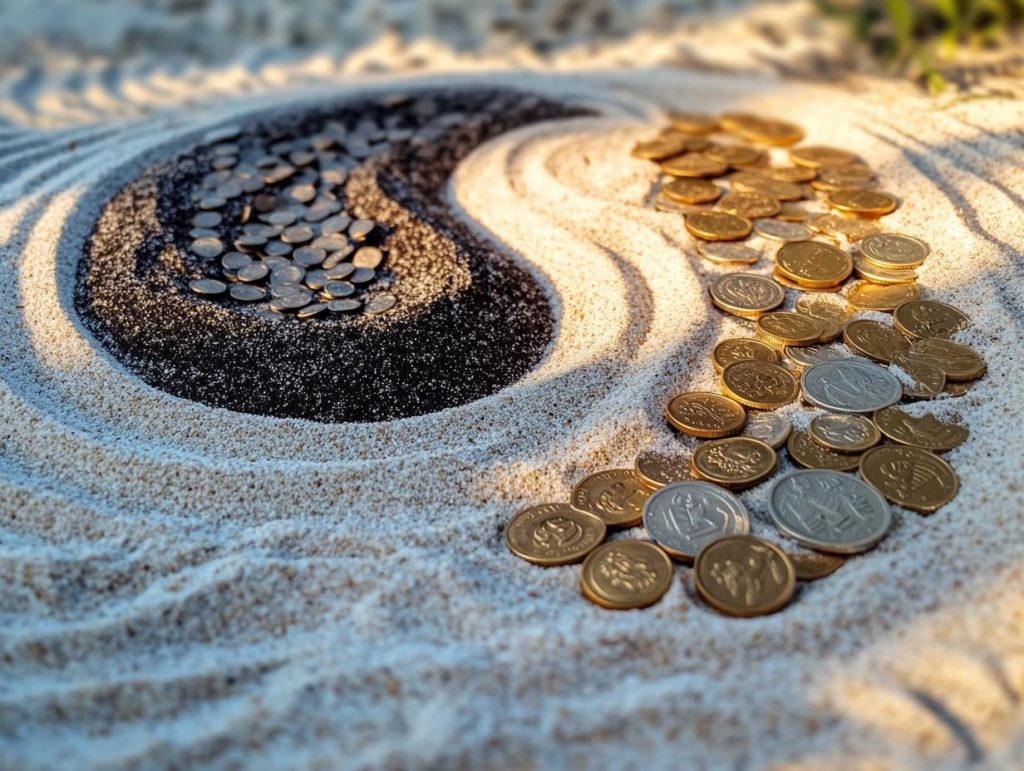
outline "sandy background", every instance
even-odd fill
[[[606,36],[582,27],[581,44],[541,53],[527,43],[549,24],[534,20],[519,41],[483,54],[444,30],[403,43],[401,35],[365,33],[366,45],[269,39],[206,53],[172,59],[155,53],[181,36],[181,14],[150,15],[151,54],[124,29],[62,59],[18,34],[0,86],[0,759],[3,768],[216,767],[399,767],[1018,768],[1024,753],[1024,453],[1021,449],[1024,285],[1022,102],[1014,96],[938,103],[903,85],[851,75],[836,86],[802,78],[842,60],[835,38],[807,33],[803,10],[769,3],[747,15],[682,22],[666,32],[646,22]],[[715,388],[708,354],[717,340],[749,331],[710,308],[705,289],[717,269],[697,259],[679,218],[646,207],[653,167],[627,158],[630,144],[660,122],[666,107],[759,110],[798,119],[812,141],[856,148],[879,170],[884,187],[904,198],[891,226],[932,242],[933,256],[920,272],[927,294],[965,309],[975,323],[962,337],[986,356],[990,374],[964,397],[933,403],[934,412],[966,421],[972,439],[947,456],[963,478],[958,499],[930,518],[896,510],[894,531],[879,548],[803,591],[790,609],[770,618],[742,621],[721,617],[698,603],[684,570],[660,605],[638,613],[603,612],[578,596],[576,568],[540,570],[509,555],[500,528],[520,505],[564,498],[581,475],[675,443],[661,417],[664,401],[678,389]],[[540,275],[560,312],[550,355],[522,382],[464,407],[391,424],[330,426],[246,416],[178,400],[140,384],[94,344],[70,311],[75,265],[102,204],[141,168],[209,127],[267,109],[341,99],[354,90],[463,82],[512,84],[593,106],[601,116],[528,127],[479,147],[458,169],[448,192],[454,207]],[[756,532],[772,537],[761,489],[745,494]],[[484,30],[497,3],[472,16]],[[789,417],[802,424],[814,413],[792,406]],[[775,43],[763,25],[791,32]]]

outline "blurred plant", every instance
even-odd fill
[[[990,47],[1011,41],[1011,35],[1024,24],[1024,0],[813,0],[825,13],[844,19],[852,28],[856,36],[867,44],[875,55],[894,68],[916,71],[934,93],[944,90],[947,83],[940,71],[940,63],[954,60],[964,48],[975,49]]]

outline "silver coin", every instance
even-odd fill
[[[817,364],[851,358],[849,354],[837,346],[830,346],[818,345],[800,347],[788,346],[784,348],[785,364],[791,369],[799,373]]]
[[[355,287],[351,283],[344,281],[333,281],[326,284],[324,288],[326,293],[333,299],[341,299],[352,295],[355,291]]]
[[[364,219],[359,219],[352,223],[348,230],[349,235],[356,241],[364,240],[372,233],[376,226],[375,221]]]
[[[254,262],[238,269],[238,277],[240,281],[247,282],[252,282],[259,281],[266,277],[270,271],[268,267],[264,264],[259,262]]]
[[[197,294],[209,296],[213,296],[222,294],[228,289],[225,283],[215,279],[198,279],[189,282],[189,287],[191,291]]]
[[[314,186],[309,184],[296,185],[288,189],[286,193],[291,199],[300,203],[306,203],[312,200],[316,194],[316,190]]]
[[[199,228],[217,228],[222,222],[223,218],[220,213],[211,211],[197,213],[192,219],[192,226]]]
[[[304,150],[296,150],[289,154],[288,158],[291,163],[297,166],[308,166],[316,160],[316,155],[312,152]]]
[[[318,200],[311,205],[305,214],[304,218],[307,222],[316,223],[323,221],[333,213],[334,208],[331,202]]]
[[[294,225],[285,229],[280,237],[283,242],[294,245],[307,243],[313,239],[314,234],[311,228],[305,225]]]
[[[190,247],[192,252],[201,257],[208,258],[214,258],[220,256],[223,252],[223,244],[218,238],[201,238],[193,241]]]
[[[297,215],[293,212],[288,210],[274,210],[264,215],[262,218],[265,222],[272,225],[286,227],[295,223],[297,219]]]
[[[309,288],[297,283],[283,283],[271,285],[270,290],[271,297],[276,298],[284,297],[289,294],[292,294],[298,290],[303,290]]]
[[[237,181],[231,180],[221,185],[216,188],[216,195],[229,200],[241,196],[243,191],[240,185]]]
[[[267,256],[263,258],[263,263],[272,271],[285,266],[292,265],[291,261],[286,257],[280,256]]]
[[[238,137],[241,131],[240,127],[236,125],[228,125],[208,131],[203,138],[203,144],[212,145]]]
[[[233,243],[236,249],[243,251],[255,251],[266,244],[268,239],[264,236],[242,233]]]
[[[328,267],[325,260],[324,266],[326,267],[325,274],[328,280],[341,280],[345,279],[355,271],[355,267],[352,263],[344,262]]]
[[[299,283],[303,281],[306,271],[300,266],[292,264],[275,269],[272,273],[271,278],[272,283]]]
[[[835,471],[820,469],[810,469],[792,472],[778,479],[769,490],[768,503],[772,519],[781,533],[802,545],[820,551],[839,554],[856,554],[872,548],[885,536],[891,526],[891,513],[889,505],[877,490],[854,476]]]
[[[213,154],[218,157],[237,156],[240,151],[239,147],[236,143],[230,142],[224,142],[216,145],[212,148]]]
[[[372,269],[364,268],[356,268],[349,277],[349,281],[356,284],[361,284],[368,283],[374,279],[376,275]]]
[[[292,250],[292,245],[280,241],[274,240],[268,242],[263,248],[264,253],[269,256],[284,256],[290,254]]]
[[[758,412],[749,411],[742,435],[761,440],[777,451],[786,442],[792,430],[792,424],[788,419],[771,411]]]
[[[205,196],[199,202],[199,207],[204,210],[209,210],[221,208],[226,204],[226,200],[224,198],[217,196]]]
[[[319,290],[324,288],[329,281],[325,271],[321,269],[308,270],[304,279],[304,283],[311,289]]]
[[[245,225],[242,230],[243,234],[269,239],[280,235],[283,229],[279,226],[272,225],[259,222],[252,222]]]
[[[237,271],[253,263],[253,261],[248,255],[237,251],[229,252],[222,256],[221,260],[221,264],[224,269],[229,270]]]
[[[369,246],[367,247],[362,247],[355,252],[352,259],[352,264],[357,268],[376,269],[383,262],[384,256],[382,251],[376,247]]]
[[[708,260],[717,263],[730,263],[755,264],[760,258],[761,252],[743,244],[728,242],[698,242],[697,247],[699,253]]]
[[[325,184],[333,186],[338,186],[344,183],[347,177],[347,172],[341,168],[330,168],[322,170],[321,179]]]
[[[282,164],[267,171],[264,175],[264,182],[271,185],[280,183],[289,179],[294,175],[296,170],[293,166],[286,164]]]
[[[311,303],[313,298],[312,294],[309,290],[297,289],[292,292],[281,297],[275,298],[272,302],[272,307],[276,306],[282,309],[286,309],[297,310]]]
[[[805,400],[816,406],[844,413],[869,413],[896,403],[902,398],[902,387],[899,381],[888,369],[859,358],[848,358],[835,361],[824,362],[810,367],[801,375],[801,389]]]
[[[327,304],[323,303],[312,303],[299,309],[297,315],[300,319],[311,318],[318,315],[327,309]]]
[[[292,258],[296,264],[307,268],[319,265],[323,262],[326,257],[326,251],[322,249],[314,247],[300,247],[293,252]]]
[[[365,305],[365,313],[373,315],[384,313],[394,308],[398,300],[397,296],[391,293],[381,293],[368,300]]]
[[[219,238],[220,234],[218,230],[211,228],[201,228],[197,227],[189,230],[189,235],[192,239],[196,240],[204,238]]]
[[[262,300],[266,298],[266,292],[263,288],[247,284],[236,284],[230,287],[229,294],[233,299],[244,302],[253,302]]]
[[[807,241],[813,236],[812,232],[805,226],[798,223],[762,218],[754,222],[754,230],[756,234],[766,239],[784,242]]]
[[[258,192],[264,188],[265,184],[262,177],[254,176],[239,179],[239,184],[243,192],[250,194]]]
[[[278,321],[284,318],[282,314],[267,305],[268,306],[259,307],[256,311],[256,315],[262,318],[273,321]]]
[[[326,220],[321,223],[321,232],[325,235],[344,234],[352,222],[352,218],[344,214],[340,214]]]
[[[322,235],[313,240],[311,246],[322,249],[329,253],[334,253],[351,246],[349,241],[343,234],[331,234],[327,235]]]
[[[229,170],[236,166],[238,162],[238,158],[234,156],[215,157],[211,162],[212,167],[217,170]]]
[[[705,544],[728,535],[749,533],[749,520],[747,512],[741,501],[733,494],[711,483],[700,481],[684,481],[669,485],[652,494],[645,503],[643,509],[643,524],[651,538],[668,553],[678,559],[691,561]]]
[[[328,309],[332,312],[351,312],[357,310],[362,306],[359,300],[350,298],[348,299],[343,299],[330,301],[328,304]]]

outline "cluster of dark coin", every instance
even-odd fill
[[[243,136],[238,126],[219,129],[205,136],[210,166],[190,195],[197,210],[191,220],[190,251],[202,259],[220,261],[216,274],[190,281],[189,288],[198,295],[252,304],[257,314],[267,319],[280,319],[289,312],[304,320],[329,314],[383,313],[395,307],[398,298],[391,291],[370,292],[386,287],[382,267],[386,258],[383,227],[371,219],[355,217],[344,209],[343,184],[356,165],[412,134],[408,129],[386,128],[367,120],[351,132],[338,122],[328,122],[320,132],[309,136],[280,136],[266,142]],[[237,221],[229,221],[228,211],[239,211]],[[234,201],[244,201],[242,208],[228,205]]]
[[[793,123],[741,113],[719,116],[676,114],[662,134],[634,146],[633,156],[658,163],[664,175],[654,205],[661,211],[681,214],[704,259],[734,269],[718,276],[709,288],[713,306],[750,324],[752,336],[723,339],[710,354],[721,391],[676,394],[667,404],[666,421],[679,433],[705,440],[692,452],[641,452],[633,469],[610,469],[593,474],[576,485],[568,503],[548,503],[522,510],[509,524],[505,538],[514,554],[540,565],[557,565],[584,560],[580,579],[583,596],[606,608],[636,608],[655,603],[670,587],[673,560],[692,564],[695,589],[710,606],[729,615],[750,616],[780,611],[793,598],[796,582],[816,580],[836,571],[849,556],[870,550],[886,536],[892,523],[891,504],[928,515],[955,498],[960,478],[940,454],[961,445],[970,435],[966,427],[902,409],[899,402],[960,395],[987,370],[976,350],[952,338],[971,324],[965,313],[943,302],[924,298],[915,272],[931,252],[920,238],[884,231],[878,220],[899,206],[897,197],[877,190],[877,175],[857,154],[841,148],[798,145],[804,133]],[[750,533],[750,517],[738,493],[775,476],[782,447],[798,469],[776,477],[767,494],[768,512],[780,536],[809,551],[790,550]],[[798,400],[820,411],[801,432],[775,410]],[[764,253],[751,236],[775,247],[771,277],[735,269],[758,264]],[[604,540],[609,531],[642,524],[650,540]],[[857,311],[892,313],[892,324],[856,315]],[[786,148],[787,165],[773,163],[771,148]]]

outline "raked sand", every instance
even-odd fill
[[[349,78],[313,59],[237,78],[121,81],[114,92],[34,91],[27,105],[9,90],[0,142],[0,762],[3,768],[258,767],[963,768],[1018,768],[1024,753],[1024,392],[1024,170],[1024,102],[997,99],[964,103],[946,110],[902,86],[868,82],[836,87],[668,68]],[[886,222],[932,243],[933,255],[919,273],[926,293],[968,311],[974,324],[961,336],[987,358],[989,374],[965,395],[926,405],[969,426],[971,438],[947,456],[963,480],[958,498],[929,518],[897,509],[894,530],[878,548],[801,591],[793,605],[775,616],[741,621],[712,613],[695,597],[686,568],[659,605],[636,613],[602,611],[579,596],[577,567],[540,569],[510,555],[501,528],[520,506],[565,498],[576,480],[603,467],[630,465],[638,450],[685,445],[663,424],[663,404],[677,390],[717,388],[708,354],[717,340],[751,330],[711,308],[705,288],[720,269],[699,260],[679,218],[649,207],[655,168],[628,156],[630,145],[662,121],[667,107],[764,111],[802,122],[811,141],[853,148],[865,156],[904,205]],[[534,271],[557,308],[557,330],[548,354],[526,378],[492,396],[443,412],[388,423],[327,425],[233,413],[171,397],[142,384],[95,344],[71,311],[75,268],[100,209],[122,184],[190,135],[262,110],[342,99],[353,90],[461,83],[509,84],[592,106],[600,116],[547,123],[508,133],[478,148],[459,166],[446,193],[462,217]],[[760,487],[744,495],[757,533],[775,539]],[[814,413],[793,404],[785,412],[800,426]]]

